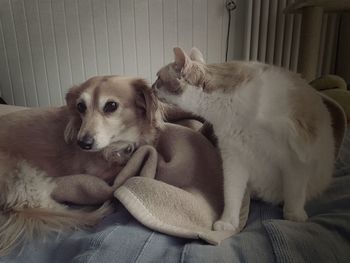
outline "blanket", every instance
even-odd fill
[[[220,155],[218,149],[199,131],[194,129],[199,126],[186,120],[186,125],[192,128],[177,124],[167,123],[161,132],[156,146],[145,145],[138,148],[122,170],[117,174],[113,185],[109,185],[99,178],[85,175],[76,175],[53,178],[58,183],[53,195],[56,200],[81,204],[95,204],[97,200],[101,202],[113,195],[126,207],[133,216],[143,224],[157,231],[181,237],[192,238],[200,238],[212,244],[217,244],[224,239],[236,233],[229,231],[212,231],[212,224],[220,217],[223,207],[222,172]],[[249,195],[246,194],[241,211],[241,219],[240,230],[244,227],[249,211]]]

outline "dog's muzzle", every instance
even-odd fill
[[[93,146],[94,142],[94,138],[88,135],[86,135],[81,139],[83,140],[78,140],[77,143],[82,149],[87,150],[91,150]]]

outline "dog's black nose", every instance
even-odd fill
[[[77,143],[82,149],[88,150],[92,149],[92,147],[94,143],[94,138],[88,135],[86,135],[81,139],[83,140],[78,140]]]

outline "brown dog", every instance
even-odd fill
[[[105,206],[93,212],[89,212],[78,210],[71,210],[54,200],[51,196],[55,183],[49,177],[54,177],[78,174],[83,174],[100,177],[107,182],[111,182],[132,153],[134,149],[143,144],[153,144],[157,137],[158,131],[162,123],[161,115],[153,92],[146,82],[140,79],[127,77],[107,76],[103,77],[93,77],[79,86],[71,88],[66,97],[67,106],[45,109],[30,109],[13,113],[0,117],[0,204],[1,210],[0,217],[1,221],[0,234],[0,254],[5,254],[15,245],[24,238],[32,238],[33,234],[40,234],[48,230],[59,232],[65,229],[74,227],[94,224],[111,210]]]

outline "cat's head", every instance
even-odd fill
[[[153,83],[152,87],[156,89],[158,94],[158,97],[167,101],[173,104],[172,98],[176,97],[177,100],[182,96],[184,92],[189,86],[193,87],[202,88],[204,82],[205,72],[205,62],[202,54],[197,48],[193,47],[188,56],[181,48],[177,47],[174,50],[174,55],[175,57],[174,62],[170,63],[162,68],[157,72],[157,80]]]

